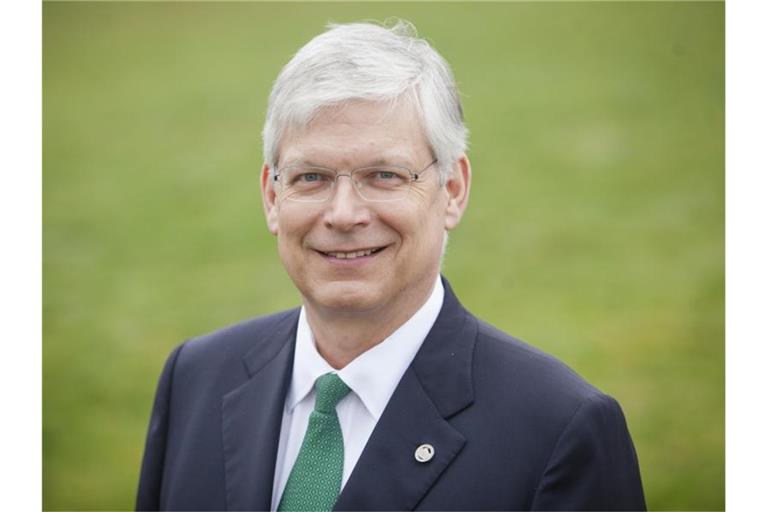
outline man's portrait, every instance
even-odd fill
[[[494,329],[464,310],[439,271],[448,232],[456,228],[468,204],[471,179],[462,111],[450,68],[426,42],[415,37],[405,22],[388,29],[370,23],[337,25],[303,47],[285,67],[273,86],[264,130],[265,160],[260,179],[268,230],[276,237],[280,259],[302,297],[302,308],[253,319],[180,345],[166,364],[156,398],[136,504],[139,510],[323,510],[498,509],[641,510],[645,508],[636,456],[619,406],[552,358]]]
[[[618,510],[723,508],[723,32],[723,4],[186,4],[85,4],[48,4],[44,10],[45,208],[44,508],[171,510]]]

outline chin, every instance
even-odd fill
[[[335,281],[337,282],[324,283],[314,288],[306,297],[320,307],[335,310],[353,312],[361,312],[373,310],[380,306],[380,292],[375,285],[370,283],[351,281]]]

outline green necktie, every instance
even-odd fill
[[[329,372],[319,377],[315,383],[316,394],[315,407],[310,416],[306,432],[298,455],[287,482],[277,511],[331,511],[339,495],[344,465],[344,448],[342,434],[336,410],[337,403],[350,392],[350,388],[335,374]]]

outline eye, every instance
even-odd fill
[[[377,171],[377,178],[379,179],[386,180],[390,180],[395,179],[398,177],[397,176],[394,172],[385,170],[380,170],[382,171]]]
[[[394,189],[398,189],[408,184],[409,180],[409,175],[407,170],[393,167],[374,167],[370,168],[366,168],[355,171],[356,176],[360,184],[367,187],[390,190]]]
[[[309,173],[304,173],[299,176],[298,180],[306,182],[315,182],[320,180],[322,176],[318,173],[308,172]]]
[[[323,185],[334,178],[329,173],[320,169],[306,168],[296,168],[286,172],[287,182],[291,187],[306,187]]]

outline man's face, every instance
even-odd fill
[[[463,156],[456,165],[453,176],[445,186],[440,186],[437,163],[422,174],[405,197],[395,202],[370,202],[360,198],[349,177],[339,177],[331,198],[323,203],[294,202],[281,197],[281,184],[270,181],[268,165],[262,170],[262,183],[268,227],[277,238],[280,257],[288,273],[309,306],[336,313],[348,314],[395,311],[419,306],[426,298],[438,273],[445,230],[457,226],[466,204],[470,176],[468,160]],[[286,135],[280,144],[278,169],[295,164],[311,164],[334,169],[345,174],[354,169],[385,163],[407,167],[418,172],[434,159],[412,106],[401,101],[394,108],[380,103],[362,102],[322,111],[305,131]],[[355,257],[352,253],[370,250],[375,252]]]

